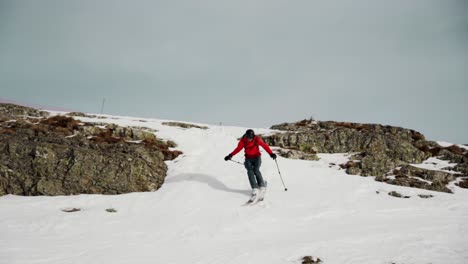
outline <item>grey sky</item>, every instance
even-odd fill
[[[99,113],[102,99],[106,98],[105,113],[257,127],[261,127],[313,117],[320,120],[329,120],[378,123],[401,126],[418,130],[433,140],[444,140],[459,143],[468,143],[468,123],[466,118],[468,97],[468,1],[437,0],[287,1],[267,0],[203,1],[56,1],[0,0],[0,98],[31,104],[44,105],[86,112]]]

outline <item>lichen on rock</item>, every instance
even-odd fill
[[[455,145],[448,147],[441,147],[435,142],[427,141],[422,134],[414,130],[377,124],[366,124],[342,122],[306,120],[293,123],[285,123],[271,127],[271,129],[281,130],[281,133],[277,133],[264,137],[265,142],[272,146],[282,148],[277,152],[284,152],[288,153],[292,150],[311,155],[318,153],[356,153],[349,162],[340,166],[349,174],[365,176],[376,176],[376,180],[386,182],[390,184],[400,185],[444,192],[452,192],[445,186],[457,177],[468,175],[468,151]],[[428,158],[437,156],[458,164],[452,169],[460,174],[442,173],[407,167],[410,164],[421,163]],[[395,179],[385,178],[397,168],[402,168]],[[293,158],[300,158],[305,156],[287,154],[282,156]]]
[[[153,191],[162,187],[168,166],[163,161],[177,157],[182,152],[170,150],[167,143],[157,138],[154,133],[114,125],[106,128],[101,128],[89,123],[82,123],[70,117],[60,116],[39,119],[37,123],[32,123],[25,120],[20,116],[16,116],[16,122],[10,123],[0,123],[0,195],[10,194],[23,195],[54,195],[87,194],[119,194],[132,192]],[[133,140],[141,140],[139,144]],[[11,131],[6,134],[2,131]]]

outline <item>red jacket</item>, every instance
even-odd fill
[[[229,155],[233,156],[240,152],[243,147],[245,150],[245,157],[248,158],[255,158],[261,156],[259,146],[262,146],[269,154],[273,153],[269,146],[259,137],[256,135],[252,141],[250,141],[246,138],[242,138],[239,142],[237,148]]]

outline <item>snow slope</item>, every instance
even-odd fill
[[[8,195],[0,198],[0,264],[137,263],[233,263],[300,263],[299,259],[306,255],[319,257],[327,264],[355,263],[360,264],[417,264],[461,264],[468,263],[468,191],[454,186],[454,195],[389,185],[377,182],[373,178],[348,175],[328,163],[346,161],[346,154],[322,154],[320,161],[306,161],[277,158],[282,174],[289,191],[284,191],[275,163],[267,155],[263,155],[262,172],[270,183],[265,202],[252,206],[242,206],[251,193],[244,167],[233,162],[226,162],[222,159],[236,147],[237,140],[247,128],[210,126],[208,130],[176,128],[162,125],[163,120],[108,116],[104,119],[79,118],[85,121],[115,123],[121,125],[142,126],[158,129],[157,137],[176,141],[184,155],[168,163],[169,169],[165,184],[159,191],[150,193],[135,193],[114,196],[90,195],[51,197],[24,197]],[[394,190],[413,197],[409,199],[396,198],[386,194]],[[80,212],[64,213],[62,208],[81,208]],[[416,194],[433,194],[435,198],[421,199]],[[258,133],[269,133],[268,129],[254,129]],[[114,208],[119,212],[107,213],[107,208]],[[242,162],[242,153],[233,158]]]

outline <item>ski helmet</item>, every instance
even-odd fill
[[[249,139],[253,139],[255,136],[255,134],[253,130],[252,129],[248,129],[245,134],[245,138]]]

